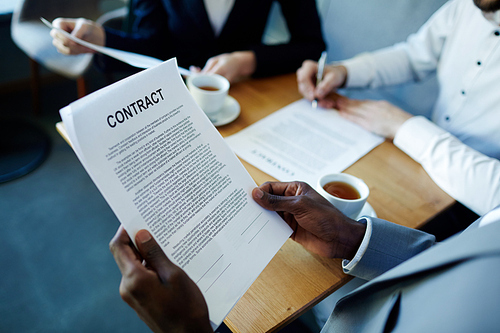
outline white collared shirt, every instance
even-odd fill
[[[372,53],[360,55],[343,63],[348,69],[347,87],[375,87],[422,79],[433,72],[437,73],[440,89],[439,96],[433,110],[432,121],[446,131],[440,132],[431,122],[413,118],[400,128],[394,141],[396,145],[422,165],[437,184],[450,195],[480,215],[500,204],[500,168],[498,160],[500,156],[500,27],[485,19],[482,12],[474,5],[472,0],[451,0],[443,6],[414,34],[408,37],[407,41]],[[460,147],[461,142],[497,160],[489,159],[466,147]]]
[[[234,5],[235,0],[204,0],[204,4],[212,27],[215,34],[215,36],[219,36]]]

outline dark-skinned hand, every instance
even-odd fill
[[[120,286],[120,293],[124,301],[135,310],[140,318],[155,332],[213,332],[209,322],[208,309],[204,297],[197,286],[182,269],[172,263],[165,255],[161,248],[146,230],[140,230],[136,236],[136,243],[139,251],[136,250],[125,230],[121,226],[110,243],[110,249],[122,274],[122,280]]]
[[[276,182],[267,182],[253,190],[252,194],[255,201],[266,209],[276,211],[289,225],[294,231],[291,238],[301,244],[307,249],[322,256],[334,258],[352,259],[360,245],[365,232],[365,225],[349,218],[344,215],[330,203],[307,184],[302,182],[292,182],[288,183]]]

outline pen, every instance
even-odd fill
[[[327,53],[326,51],[323,51],[320,58],[318,62],[318,70],[317,75],[316,85],[317,87],[323,78],[323,74],[324,68],[326,63]],[[317,99],[315,98],[312,103],[312,107],[315,108],[317,108]]]

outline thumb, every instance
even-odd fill
[[[253,199],[261,206],[267,210],[276,211],[292,212],[297,197],[293,196],[284,196],[271,194],[266,192],[259,188],[254,188],[252,192]]]
[[[316,87],[315,92],[316,97],[320,98],[321,99],[325,98],[328,94],[334,91],[338,86],[335,81],[335,77],[332,75],[326,75],[324,79],[320,82],[318,86]]]
[[[151,235],[148,231],[143,229],[138,232],[137,233],[135,238],[139,253],[149,266],[158,273],[164,272],[164,270],[175,265],[168,259],[163,251],[156,241]]]
[[[74,29],[73,29],[71,33],[76,37],[80,39],[84,40],[86,36],[89,32],[89,27],[87,26],[85,21],[81,19],[77,19],[75,23]]]

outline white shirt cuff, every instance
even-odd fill
[[[393,141],[395,146],[396,146],[420,164],[422,160],[422,157],[427,149],[428,149],[431,141],[436,137],[447,132],[423,116],[415,116],[404,122],[397,132]]]
[[[366,223],[366,230],[361,244],[353,259],[351,260],[344,259],[342,262],[342,266],[344,273],[349,273],[350,270],[354,268],[361,259],[366,251],[368,247],[371,236],[372,230],[372,220],[368,217],[363,217],[358,221],[363,222],[363,219]]]

